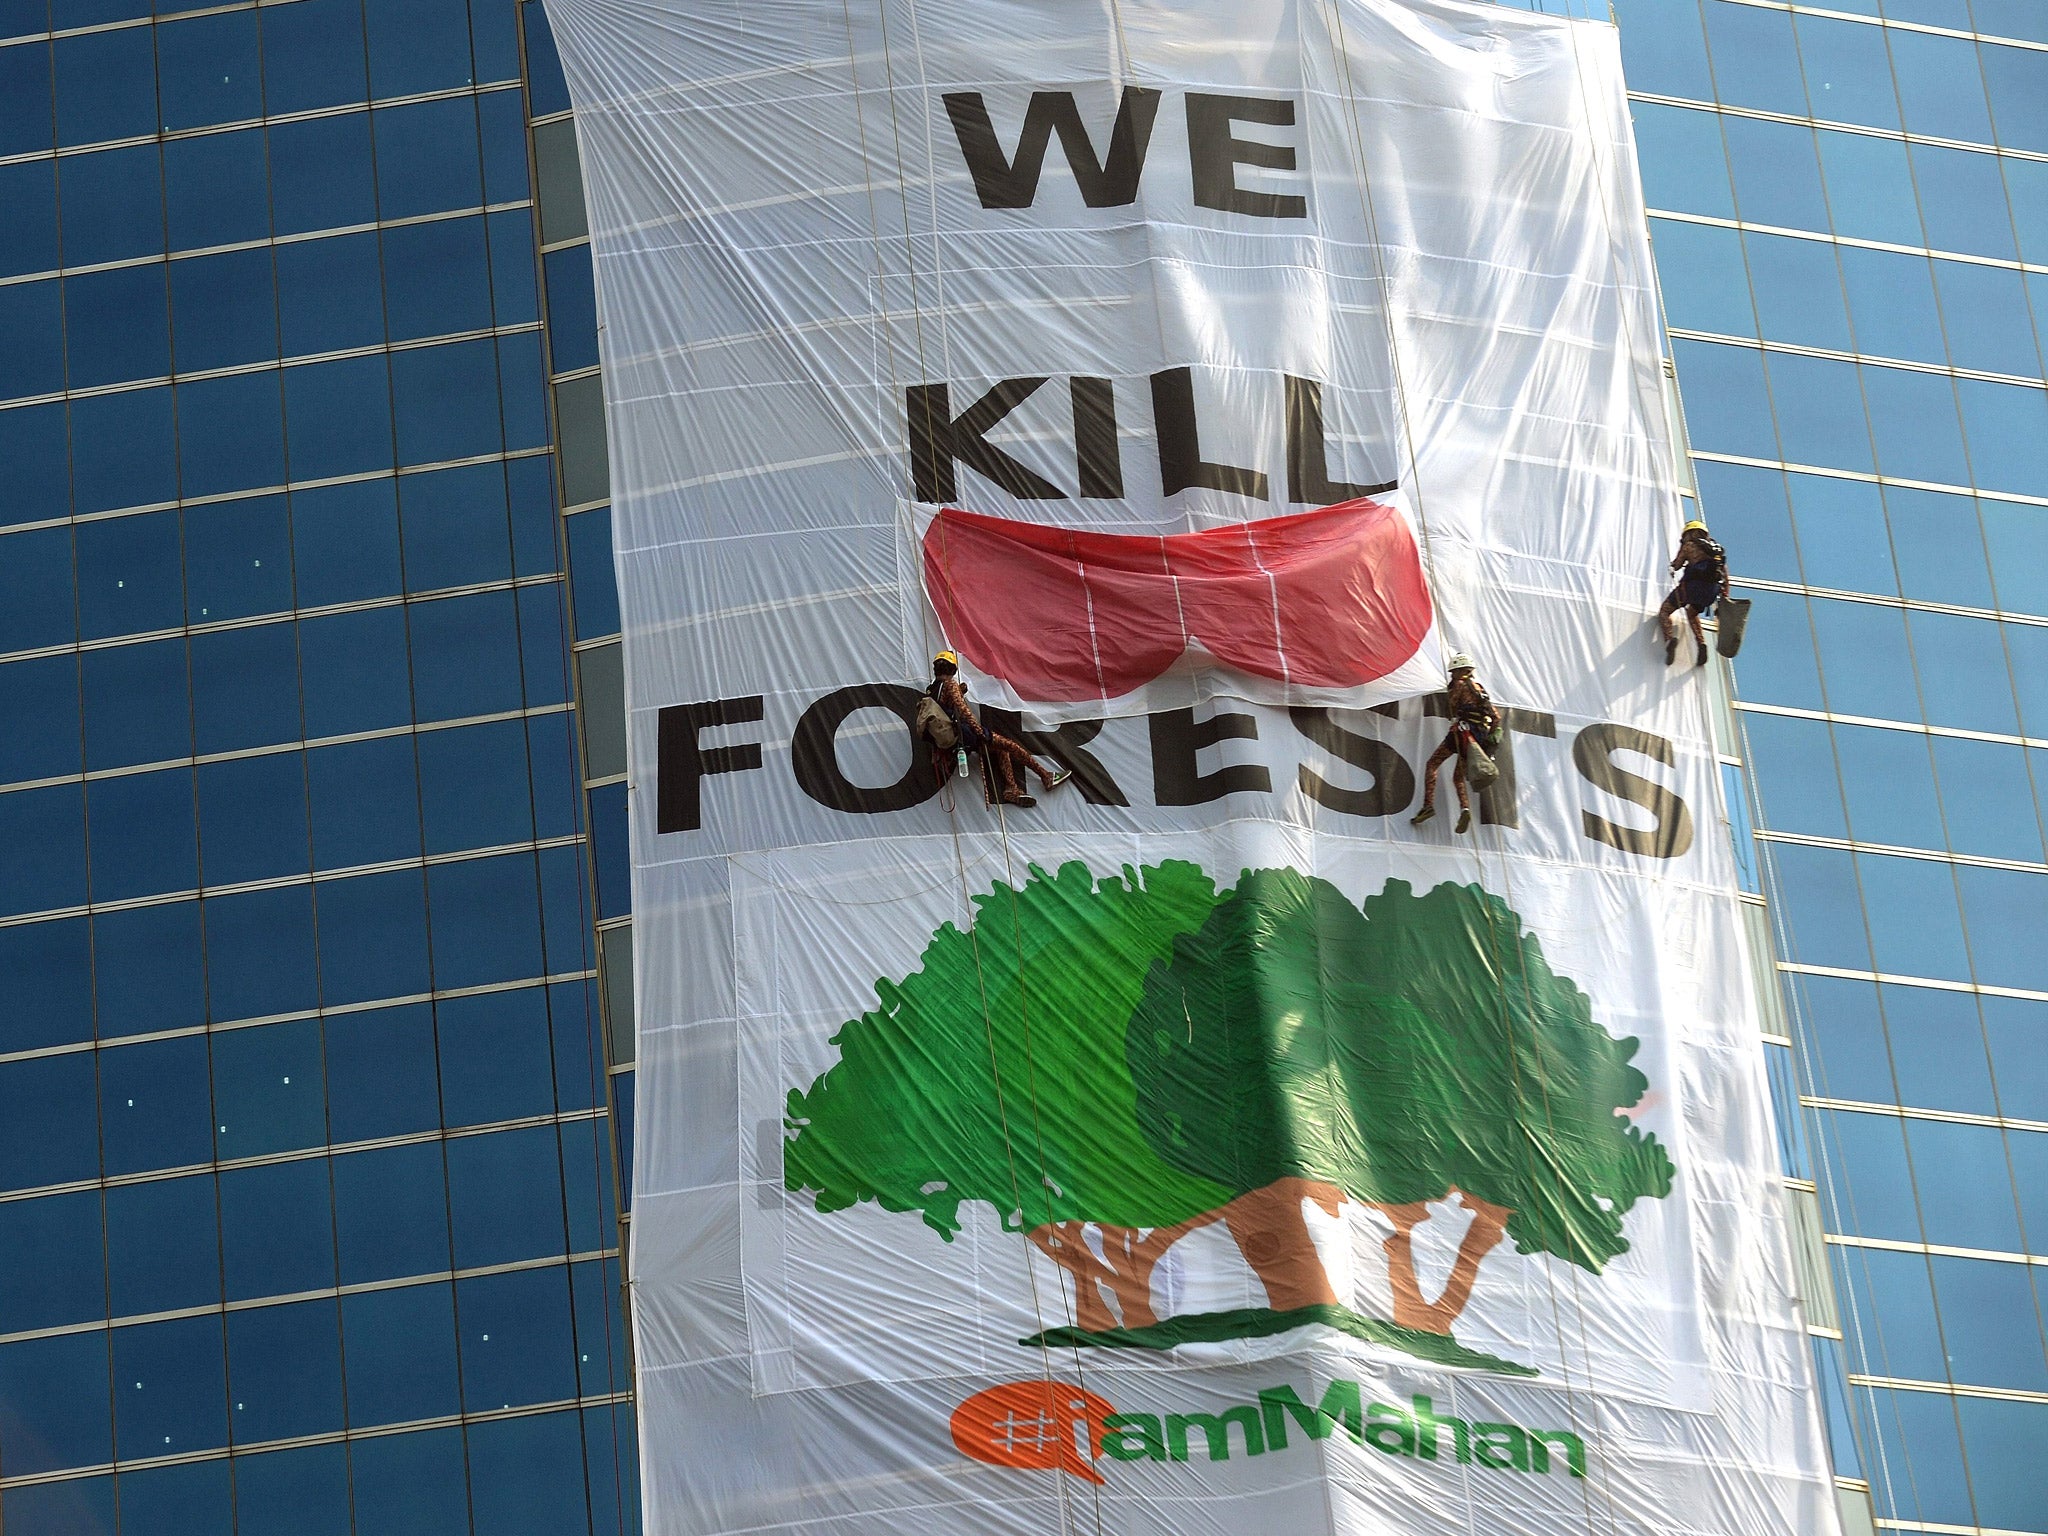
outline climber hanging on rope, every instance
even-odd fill
[[[1701,622],[1703,616],[1729,595],[1729,575],[1725,549],[1709,536],[1706,523],[1697,519],[1685,523],[1678,549],[1668,568],[1681,573],[1678,585],[1667,595],[1657,613],[1667,666],[1674,661],[1679,643],[1674,616],[1682,608],[1696,643],[1696,665],[1706,665],[1708,653]]]
[[[1023,791],[1022,769],[1036,774],[1047,792],[1073,777],[1069,768],[1044,768],[1022,744],[1002,733],[985,730],[969,701],[965,684],[958,676],[958,656],[948,649],[934,656],[932,681],[925,691],[927,701],[919,704],[917,732],[933,750],[935,771],[942,778],[956,760],[963,764],[968,753],[982,756],[985,789],[995,789],[1002,803],[1029,809],[1037,801]]]
[[[1448,733],[1429,758],[1423,775],[1424,795],[1421,809],[1410,821],[1417,826],[1433,818],[1439,770],[1447,759],[1455,759],[1453,783],[1462,812],[1454,830],[1462,834],[1470,829],[1471,819],[1468,759],[1476,751],[1484,768],[1491,770],[1490,752],[1501,740],[1501,718],[1486,689],[1475,679],[1473,659],[1460,651],[1449,658],[1448,704],[1452,722]]]

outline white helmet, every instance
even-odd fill
[[[1448,659],[1447,670],[1451,673],[1474,669],[1474,663],[1471,657],[1466,653],[1461,651],[1453,653]]]

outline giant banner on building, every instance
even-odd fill
[[[1669,668],[1650,621],[1680,514],[1643,220],[1613,31],[1451,0],[547,0],[575,101],[598,278],[628,702],[639,1069],[630,1260],[647,1529],[649,1533],[1699,1533],[1810,1536],[1836,1521],[1778,1209],[1754,1007],[1702,677],[1688,652]],[[1028,806],[997,804],[911,735],[935,651],[953,650],[982,718],[1074,777]],[[1446,724],[1445,663],[1468,651],[1501,709],[1498,773],[1462,833],[1446,766],[1435,820],[1410,822]]]

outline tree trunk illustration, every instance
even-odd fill
[[[1481,1260],[1499,1242],[1512,1212],[1459,1190],[1462,1202],[1473,1218],[1462,1240],[1449,1278],[1435,1302],[1424,1301],[1413,1264],[1412,1235],[1414,1228],[1429,1218],[1425,1202],[1378,1206],[1394,1224],[1395,1232],[1384,1241],[1394,1299],[1394,1322],[1399,1326],[1448,1336],[1470,1297]]]
[[[1302,1206],[1307,1199],[1332,1216],[1336,1215],[1345,1196],[1334,1184],[1289,1176],[1235,1198],[1221,1209],[1221,1216],[1246,1261],[1263,1284],[1272,1310],[1285,1312],[1316,1304],[1340,1305],[1310,1234]]]
[[[1075,1278],[1077,1326],[1088,1333],[1151,1326],[1158,1321],[1150,1296],[1151,1277],[1158,1261],[1179,1237],[1222,1218],[1221,1210],[1202,1213],[1172,1226],[1146,1230],[1117,1226],[1099,1226],[1104,1253],[1099,1257],[1085,1240],[1085,1222],[1072,1221],[1046,1224],[1028,1231],[1027,1239]],[[1115,1299],[1121,1319],[1110,1311],[1103,1288]]]

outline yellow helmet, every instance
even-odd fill
[[[1697,531],[1704,533],[1708,531],[1705,522],[1696,518],[1686,522],[1682,531],[1687,533]]]
[[[933,659],[934,667],[942,664],[949,665],[957,670],[959,665],[959,659],[956,653],[948,649],[937,652]]]

